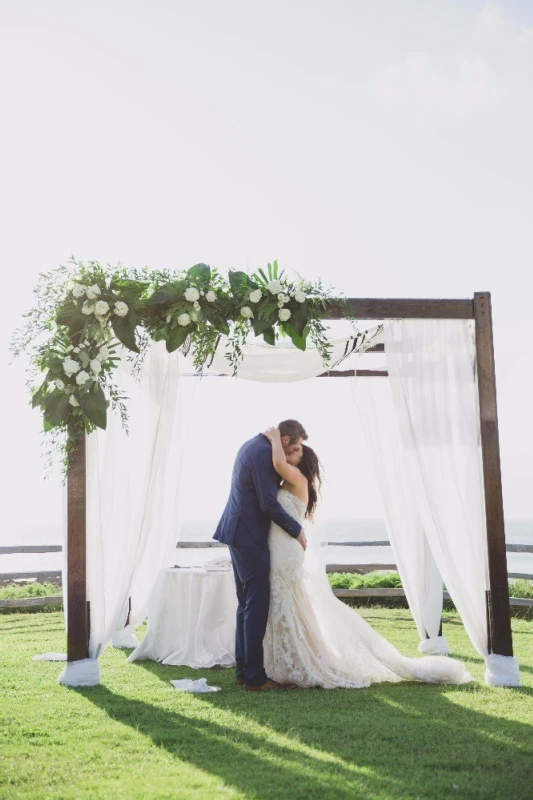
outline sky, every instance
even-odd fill
[[[60,482],[42,480],[38,413],[29,411],[20,367],[8,367],[7,339],[32,301],[31,290],[39,272],[75,257],[129,265],[181,269],[203,260],[224,271],[231,267],[252,271],[274,259],[313,280],[318,277],[353,297],[464,297],[490,289],[493,299],[505,508],[509,517],[533,517],[530,453],[532,446],[530,351],[533,341],[531,240],[533,105],[533,6],[524,0],[493,4],[480,1],[308,0],[157,2],[0,1],[0,96],[1,110],[0,250],[5,297],[0,322],[3,437],[6,455],[2,468],[3,537],[30,525],[57,526],[60,515]],[[361,432],[348,399],[323,399],[337,413],[327,416],[303,388],[283,400],[297,411],[320,444],[330,477],[329,507],[334,515],[380,516],[379,498],[365,458]],[[242,397],[223,403],[220,389],[204,403],[230,429],[235,448],[244,435],[273,423],[248,387]],[[196,453],[215,454],[216,474],[209,473],[210,514],[216,514],[232,453],[217,445],[218,430],[195,423]],[[354,468],[363,483],[355,510],[349,490]],[[343,420],[341,438],[350,444],[339,451],[335,419]]]

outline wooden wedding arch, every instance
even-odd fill
[[[352,319],[473,319],[475,324],[475,341],[478,381],[482,454],[490,588],[486,593],[488,640],[489,653],[513,656],[506,554],[498,426],[491,298],[489,292],[478,292],[470,299],[349,299],[343,306],[333,303],[329,305],[326,319],[337,320],[346,316],[346,304]],[[90,632],[90,608],[86,596],[86,450],[85,435],[78,442],[67,480],[67,660],[71,662],[87,658]],[[356,375],[363,377],[385,377],[389,374],[383,370],[357,370]],[[354,371],[333,371],[325,372],[321,377],[354,377]],[[381,344],[373,348],[374,352],[384,350]]]

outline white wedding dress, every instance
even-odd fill
[[[302,687],[345,688],[361,688],[377,682],[420,681],[424,682],[462,684],[473,680],[459,661],[443,656],[405,657],[351,608],[335,597],[329,585],[324,567],[315,548],[311,544],[305,553],[301,545],[273,522],[269,532],[269,546],[271,559],[269,616],[264,641],[264,662],[267,675],[279,682],[294,682]],[[285,488],[278,491],[278,500],[287,512],[304,524],[305,504]]]

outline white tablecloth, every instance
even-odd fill
[[[237,602],[233,570],[212,572],[199,568],[174,568],[163,571],[158,578],[149,602],[147,631],[143,640],[131,654],[127,661],[142,660],[154,660],[170,665],[182,665],[198,668],[208,668],[218,665],[230,667],[234,664],[235,642],[235,623]]]

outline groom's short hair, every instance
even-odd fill
[[[300,439],[307,440],[308,436],[302,424],[296,420],[288,419],[279,423],[279,428],[281,437],[290,436],[290,444],[295,444]]]

